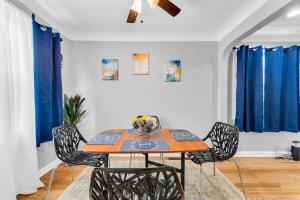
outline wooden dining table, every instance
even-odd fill
[[[137,141],[141,140],[141,136],[139,134],[135,134],[129,133],[129,129],[111,129],[104,132],[117,133],[121,133],[117,141],[113,144],[92,144],[88,143],[84,145],[83,150],[84,152],[97,153],[102,153],[106,155],[105,164],[104,162],[104,167],[108,167],[109,154],[121,154],[140,153],[145,155],[145,167],[148,167],[149,165],[158,166],[167,166],[164,164],[149,160],[149,153],[181,153],[181,168],[174,168],[181,176],[181,182],[183,189],[185,184],[185,156],[186,152],[192,152],[205,151],[208,149],[208,145],[200,139],[194,140],[177,140],[171,135],[170,130],[177,130],[175,129],[160,129],[158,134],[152,134],[148,140],[163,141],[167,144],[168,148],[166,149],[146,149],[148,150],[132,149],[126,150],[122,149],[122,145],[127,141]]]

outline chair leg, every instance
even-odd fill
[[[247,195],[245,191],[244,184],[242,177],[240,168],[237,161],[233,159],[231,160],[235,165],[239,176],[243,191],[245,199],[247,200],[247,198],[248,200]]]
[[[132,159],[132,152],[130,155],[129,164],[129,169],[131,167]]]
[[[164,164],[164,160],[163,153],[160,153],[160,158],[163,164]]]
[[[200,200],[204,199],[203,198],[203,190],[204,192],[203,187],[203,167],[201,163],[200,166]]]
[[[47,200],[48,200],[48,195],[50,191],[54,177],[55,173],[55,170],[60,166],[62,165],[59,165],[55,167],[52,169],[52,171],[48,185],[47,193],[46,194],[44,199]]]
[[[213,162],[213,169],[214,167],[213,171],[213,175],[216,176],[216,164],[217,163]]]

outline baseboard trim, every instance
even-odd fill
[[[279,155],[286,154],[289,152],[285,151],[239,151],[236,153],[236,157],[275,157]]]
[[[55,167],[61,163],[62,162],[58,159],[55,160],[51,162],[45,166],[43,168],[39,169],[38,174],[39,177],[41,177],[51,170]]]

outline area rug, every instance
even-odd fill
[[[202,194],[202,200],[239,200],[244,199],[243,193],[229,180],[216,168],[216,176],[213,175],[213,169],[212,165],[208,164],[203,165],[203,179],[201,188],[200,186],[200,169],[198,165],[196,165],[190,161],[186,161],[185,200],[200,200],[200,187]],[[58,200],[89,200],[89,187],[92,168],[88,167],[72,182],[72,184],[59,196]],[[129,163],[128,161],[111,161],[111,167],[115,167],[124,168],[128,167]],[[179,160],[173,161],[168,160],[164,163],[169,165],[179,167],[180,162]],[[132,167],[143,167],[144,163],[143,161],[132,161]]]

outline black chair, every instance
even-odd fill
[[[63,125],[52,129],[54,141],[55,150],[57,157],[63,162],[57,166],[53,169],[51,174],[47,192],[45,198],[48,199],[48,194],[50,191],[56,169],[61,166],[70,166],[75,167],[73,166],[83,165],[95,167],[99,167],[103,165],[106,158],[104,154],[91,153],[87,153],[82,151],[78,151],[78,146],[81,141],[87,144],[87,142],[80,133],[75,125]],[[74,178],[74,167],[73,169],[73,180]]]
[[[239,131],[237,127],[224,123],[220,122],[216,122],[211,130],[208,134],[203,140],[204,141],[209,139],[211,143],[211,147],[206,151],[202,152],[190,152],[186,154],[190,157],[193,162],[200,165],[200,175],[202,180],[202,172],[203,174],[202,163],[213,162],[214,166],[214,176],[215,174],[215,162],[228,161],[232,162],[235,164],[241,183],[245,199],[247,199],[246,193],[244,187],[243,180],[241,175],[240,168],[237,161],[231,158],[236,154],[238,148],[239,136]]]
[[[161,129],[161,127],[160,122],[158,117],[154,115],[150,115],[150,117],[155,119],[156,121],[157,126],[153,129],[155,130],[156,129]],[[132,157],[135,157],[135,152],[133,155],[132,153],[130,154],[129,167],[131,167],[132,159]],[[163,153],[160,153],[160,158],[164,164]],[[137,118],[142,118],[142,115],[138,115],[140,116],[137,116]],[[133,128],[135,128],[134,126]]]
[[[173,168],[169,167],[162,167],[158,168],[142,168],[138,169],[130,168],[125,169],[115,168],[94,168],[91,179],[89,195],[91,200],[184,200],[184,193],[178,178],[177,174]]]

